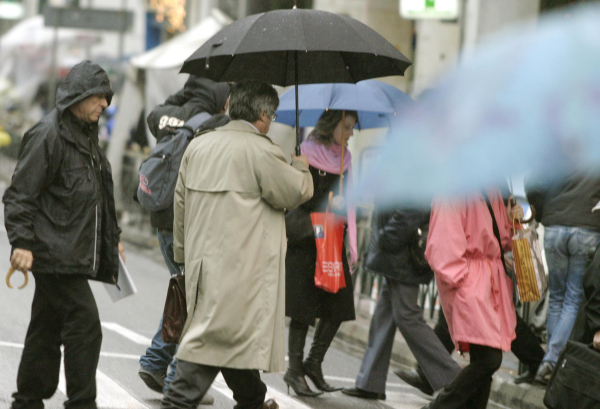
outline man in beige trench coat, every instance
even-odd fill
[[[268,84],[252,81],[238,83],[232,90],[230,98],[230,124],[198,136],[189,145],[182,160],[175,196],[174,248],[175,260],[185,264],[187,306],[188,316],[177,355],[178,364],[174,380],[162,403],[162,409],[195,408],[217,375],[221,371],[237,402],[236,409],[278,408],[273,399],[265,403],[266,386],[260,379],[259,371],[280,372],[285,370],[285,340],[284,333],[286,236],[283,209],[296,207],[312,197],[313,184],[306,156],[293,157],[292,167],[288,164],[280,148],[266,136],[279,102],[276,91]]]

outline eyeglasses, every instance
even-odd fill
[[[267,114],[267,117],[271,119],[273,121],[275,121],[278,116],[278,115],[274,112],[270,114]]]

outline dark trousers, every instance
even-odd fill
[[[535,371],[542,361],[544,355],[544,351],[540,345],[539,341],[531,329],[517,313],[516,339],[511,342],[511,352],[524,364]],[[440,308],[438,322],[434,330],[450,354],[454,349],[454,344],[450,336],[446,320],[442,310]]]
[[[35,274],[35,291],[32,304],[31,319],[28,329],[17,377],[17,391],[14,395],[13,409],[41,409],[45,406],[41,400],[50,398],[58,387],[61,356],[60,346],[64,344],[64,359],[66,383],[68,399],[65,403],[65,409],[96,409],[96,374],[102,338],[101,327],[96,303],[87,279],[83,276],[46,274]]]
[[[454,380],[447,386],[443,390],[431,404],[431,408],[438,409],[486,409],[491,388],[492,380],[492,375],[500,368],[502,361],[502,351],[492,347],[470,344],[470,364],[463,368]]]
[[[462,369],[445,350],[445,346],[438,338],[424,320],[422,308],[417,305],[419,285],[408,285],[392,280],[386,279],[383,284],[371,322],[369,333],[369,341],[356,382],[356,387],[372,392],[385,393],[385,385],[397,327],[402,334],[419,365],[434,390],[440,389],[451,383]]]
[[[196,409],[201,399],[208,390],[219,372],[221,372],[228,386],[233,392],[233,397],[237,403],[233,409],[257,409],[262,407],[267,389],[266,385],[260,379],[259,370],[222,368],[198,364],[178,359],[175,376],[162,401],[161,409]]]

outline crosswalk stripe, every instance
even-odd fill
[[[349,383],[354,383],[357,381],[353,378],[349,378],[332,376],[324,375],[324,378],[333,381]],[[386,382],[386,387],[407,387],[407,384],[394,383]]]
[[[113,322],[101,322],[101,326],[109,330],[113,331],[121,335],[138,344],[143,345],[151,345],[152,342],[150,338],[145,337],[118,324]]]
[[[97,394],[96,403],[99,408],[114,409],[149,409],[149,408],[130,394],[116,382],[97,369],[96,376]],[[58,388],[66,397],[66,382],[64,370],[64,363],[62,361]]]

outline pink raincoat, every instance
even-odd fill
[[[425,255],[434,272],[442,305],[448,324],[451,336],[458,348],[458,343],[470,343],[492,347],[510,352],[512,339],[515,339],[516,315],[512,299],[513,293],[513,285],[511,280],[506,274],[501,260],[498,242],[494,234],[492,220],[483,195],[479,193],[464,200],[440,200],[433,203],[426,251]],[[492,205],[505,251],[511,251],[511,225],[499,189],[487,189],[487,193]]]

